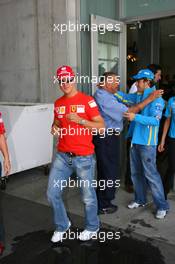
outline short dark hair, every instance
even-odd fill
[[[100,82],[104,82],[103,81],[108,79],[109,76],[113,76],[113,75],[117,76],[117,74],[113,72],[109,72],[111,71],[103,73],[102,77],[101,75],[100,78]]]
[[[155,74],[156,74],[158,70],[162,70],[162,67],[158,64],[150,64],[146,66],[148,67],[147,68],[150,70]]]

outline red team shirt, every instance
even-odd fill
[[[3,122],[1,112],[0,115],[0,134],[4,134],[5,132],[5,127]]]
[[[60,124],[60,128],[62,129],[62,135],[59,136],[57,147],[58,151],[65,152],[71,152],[77,155],[90,155],[94,153],[94,146],[92,142],[92,136],[91,131],[83,126],[69,120],[66,117],[67,114],[74,113],[78,114],[82,118],[91,121],[93,117],[100,115],[96,104],[93,98],[82,93],[78,92],[75,96],[68,98],[65,96],[60,97],[62,98],[57,99],[54,105],[54,113],[55,119],[59,120]]]

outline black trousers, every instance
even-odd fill
[[[107,135],[103,138],[99,135],[95,136],[93,141],[95,146],[95,150],[97,163],[97,178],[98,182],[103,180],[105,183],[105,188],[100,188],[100,186],[98,186],[97,191],[97,196],[99,209],[108,208],[111,204],[111,199],[112,201],[115,197],[116,184],[116,180],[120,178],[120,136],[117,136],[113,134],[114,135]],[[113,182],[113,184],[109,186],[106,185],[110,182],[110,183]]]
[[[167,197],[167,195],[172,188],[173,186],[174,177],[175,173],[175,138],[170,138],[169,136],[168,141],[168,169],[166,174],[163,180],[164,191],[165,193],[166,199]]]

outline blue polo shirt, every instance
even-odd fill
[[[175,138],[175,95],[174,97],[170,98],[167,105],[165,113],[165,117],[171,117],[170,129],[169,130],[168,136],[172,138]]]
[[[118,102],[117,102],[113,94],[101,88],[97,88],[96,93],[95,91],[94,97],[99,108],[101,114],[104,119],[106,127],[107,128],[119,129],[120,131],[120,133],[123,129],[123,113],[127,111],[128,109],[129,108],[122,103]]]

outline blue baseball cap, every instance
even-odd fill
[[[154,75],[152,71],[148,69],[141,69],[136,75],[132,76],[133,79],[137,80],[141,79],[146,78],[150,80],[154,80]]]

